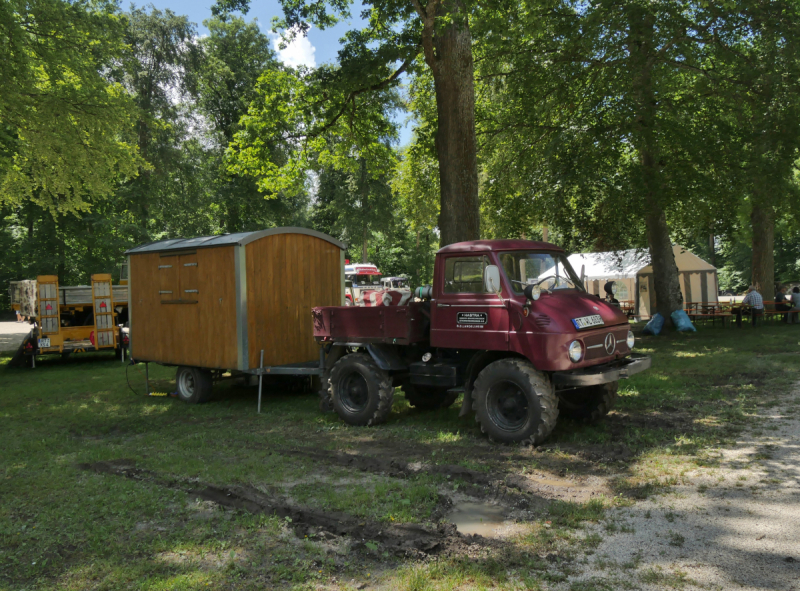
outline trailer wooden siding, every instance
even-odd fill
[[[130,268],[129,293],[131,326],[135,326],[131,340],[131,356],[137,360],[220,369],[237,368],[236,299],[234,253],[233,245],[216,248],[198,249],[195,254],[177,252],[149,253],[133,255]],[[197,262],[195,267],[182,267],[183,262]],[[198,293],[190,294],[182,293],[187,289],[196,289]],[[172,294],[160,293],[172,290]]]
[[[314,339],[311,309],[317,305],[338,306],[342,304],[341,275],[341,249],[332,243],[310,235],[278,234],[247,243],[245,253],[247,276],[248,361],[251,368],[259,367],[260,353],[264,349],[265,365],[280,365],[310,361],[318,356],[319,346]]]
[[[134,360],[209,369],[254,370],[259,367],[264,349],[264,366],[276,366],[318,360],[319,348],[313,336],[312,308],[320,306],[338,306],[344,303],[343,244],[324,234],[303,228],[275,228],[263,231],[187,239],[173,239],[140,246],[129,251],[129,304],[131,355]]]

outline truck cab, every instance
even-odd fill
[[[474,412],[484,432],[496,441],[541,443],[553,429],[559,415],[581,420],[598,420],[614,406],[619,380],[650,367],[650,358],[633,355],[634,339],[627,318],[620,309],[585,291],[583,283],[572,268],[563,249],[550,243],[519,240],[489,240],[450,244],[436,253],[433,285],[416,289],[417,300],[402,306],[351,309],[344,313],[334,308],[315,308],[315,338],[327,348],[326,377],[330,404],[344,420],[353,424],[373,424],[386,418],[395,386],[401,387],[410,404],[422,408],[439,408],[450,405],[463,393],[461,416]]]
[[[365,299],[371,291],[377,291],[382,289],[381,280],[381,274],[376,265],[369,263],[362,264],[345,264],[345,274],[346,292],[345,296],[347,301],[346,305],[364,305]]]

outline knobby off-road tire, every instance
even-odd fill
[[[385,371],[381,370],[370,356],[362,353],[346,354],[335,363],[330,372],[330,394],[334,409],[341,419],[350,425],[359,426],[375,425],[384,422],[388,417],[392,408],[394,389],[391,378]]]
[[[455,402],[458,397],[458,393],[454,392],[448,392],[446,388],[428,386],[416,385],[407,381],[402,384],[403,393],[410,405],[421,410],[431,410],[448,408]]]
[[[592,422],[600,419],[608,413],[614,406],[616,402],[618,389],[618,381],[594,386],[558,391],[560,415],[576,420],[586,422]]]
[[[482,370],[474,383],[473,396],[473,405],[476,421],[480,423],[482,429],[494,442],[511,443],[529,441],[535,445],[541,444],[549,435],[555,427],[559,412],[557,399],[551,381],[547,375],[536,370],[528,361],[517,359],[503,359],[491,363]]]
[[[184,402],[194,404],[207,402],[211,398],[213,382],[212,381],[211,373],[200,368],[181,366],[176,373],[176,387],[178,398]]]

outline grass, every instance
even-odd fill
[[[622,383],[616,412],[595,426],[561,421],[547,443],[537,450],[490,444],[471,418],[458,419],[458,408],[422,413],[410,408],[399,394],[388,423],[377,428],[355,428],[342,424],[335,415],[320,415],[314,395],[288,392],[286,383],[267,389],[261,415],[256,414],[255,391],[226,381],[216,386],[212,403],[190,407],[170,398],[146,398],[140,367],[127,368],[133,392],[126,383],[126,367],[106,355],[83,354],[67,359],[40,359],[35,370],[6,368],[7,356],[0,362],[0,589],[313,589],[319,584],[346,587],[376,580],[385,588],[405,590],[484,589],[538,589],[569,578],[570,568],[563,559],[599,546],[599,537],[578,535],[583,523],[604,521],[606,507],[633,502],[683,481],[686,471],[716,465],[711,449],[729,442],[744,426],[757,424],[754,414],[760,405],[775,404],[776,393],[789,391],[798,378],[800,345],[795,327],[779,325],[752,329],[701,329],[695,334],[639,339],[638,349],[653,355],[653,369]],[[152,480],[137,480],[80,469],[80,464],[126,459],[161,476],[222,487],[247,486],[275,498],[329,512],[340,512],[382,524],[438,522],[451,494],[476,494],[477,488],[456,478],[423,472],[405,479],[284,453],[296,448],[394,456],[405,461],[460,465],[476,472],[509,473],[567,478],[591,473],[607,477],[613,494],[587,503],[552,502],[502,545],[422,560],[390,553],[373,540],[331,539],[313,531],[299,535],[287,519],[223,508]],[[173,391],[173,368],[150,367],[158,391]],[[570,587],[604,589],[608,584],[594,579]],[[662,581],[679,587],[681,577]],[[618,456],[620,445],[631,453]]]

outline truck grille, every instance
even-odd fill
[[[582,339],[586,350],[584,359],[589,360],[610,357],[616,354],[627,354],[629,351],[627,344],[628,327],[616,328],[610,330],[606,329],[601,330],[591,335],[587,335]],[[613,335],[615,342],[613,349],[610,354],[606,349],[606,340],[609,334]]]

